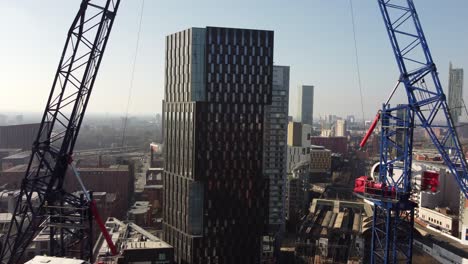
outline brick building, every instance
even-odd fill
[[[129,166],[125,165],[113,165],[107,168],[77,168],[83,182],[88,190],[98,192],[115,193],[116,197],[114,204],[114,209],[111,213],[112,216],[120,217],[124,216],[129,205],[129,200],[133,191],[134,184],[129,170]],[[18,189],[27,169],[27,165],[19,165],[2,172],[0,179],[0,185],[8,184],[7,188],[12,189]],[[73,175],[71,170],[69,170],[65,179],[65,189],[70,192],[81,191],[81,189],[75,176]]]
[[[346,156],[348,153],[348,148],[347,137],[328,137],[314,136],[312,137],[311,138],[311,144],[314,145],[323,146],[327,149],[331,150],[334,153],[338,153],[342,154]]]

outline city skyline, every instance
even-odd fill
[[[213,1],[200,1],[197,6],[180,1],[161,3],[146,1],[144,9],[140,44],[138,52],[131,103],[128,110],[132,114],[160,113],[163,95],[164,73],[164,35],[192,26],[215,25],[240,28],[244,27],[274,30],[277,37],[275,51],[276,56],[275,65],[291,65],[291,78],[290,113],[297,96],[297,86],[306,83],[316,86],[316,97],[315,116],[332,113],[344,116],[349,113],[361,120],[359,92],[356,73],[349,2],[299,2],[285,7],[278,2],[258,3],[241,2],[236,4],[213,5]],[[1,67],[0,90],[3,99],[0,111],[23,112],[42,112],[58,60],[58,55],[63,46],[63,36],[67,29],[67,20],[73,13],[79,2],[49,0],[40,2],[26,1],[12,3],[0,2],[0,29],[11,40],[0,44],[0,56],[4,61]],[[382,104],[398,76],[397,71],[376,3],[353,1],[363,90],[365,117],[369,120]],[[105,57],[109,63],[103,65],[89,107],[89,113],[126,113],[131,67],[135,49],[141,1],[122,2],[120,17],[116,22],[116,30]],[[447,66],[450,60],[461,69],[468,65],[468,56],[462,49],[468,45],[467,30],[468,19],[465,15],[468,3],[461,1],[452,1],[451,5],[432,0],[417,2],[431,49],[437,62],[444,89],[448,92],[448,75]],[[266,8],[268,15],[260,14],[253,16],[261,8]],[[226,14],[219,11],[227,8],[237,11]],[[176,6],[186,5],[188,10],[180,10]],[[198,10],[200,15],[194,15],[190,8]],[[433,15],[445,19],[430,19]],[[14,27],[9,22],[15,19]],[[286,23],[282,17],[288,17]],[[347,100],[339,100],[338,96]]]

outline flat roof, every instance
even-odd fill
[[[13,155],[9,156],[3,158],[3,160],[16,159],[21,159],[25,158],[30,157],[31,153],[31,151],[26,151],[18,153],[17,153]]]
[[[44,256],[36,256],[31,260],[25,263],[28,264],[45,264],[43,263],[52,264],[87,264],[90,263],[84,260],[65,258],[56,257]]]
[[[144,188],[147,189],[162,189],[163,187],[163,185],[145,185]]]
[[[468,245],[464,245],[459,242],[457,238],[450,238],[444,235],[427,228],[419,224],[415,223],[415,228],[417,227],[418,230],[422,230],[426,233],[422,235],[423,241],[419,241],[426,244],[433,243],[459,256],[464,258],[468,258]],[[415,239],[419,239],[416,236]]]
[[[103,168],[98,168],[82,167],[78,167],[77,169],[80,173],[80,171],[85,172],[92,172],[97,171],[95,172],[104,171],[129,171],[129,166],[127,165],[111,165],[111,166]]]
[[[10,152],[21,151],[21,148],[0,148],[0,152]]]
[[[170,245],[162,241],[146,241],[142,242],[126,242],[125,245],[125,250],[131,250],[146,249],[165,248],[173,248]]]
[[[150,167],[146,170],[151,171],[162,171],[165,169],[163,168],[154,168]]]
[[[13,216],[13,214],[9,213],[0,213],[0,223],[5,223],[10,222]]]
[[[3,172],[25,172],[27,168],[28,165],[26,164],[21,164],[16,166],[15,166],[8,169]]]

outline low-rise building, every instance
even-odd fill
[[[159,238],[132,222],[124,222],[112,217],[107,219],[106,223],[106,227],[112,239],[118,250],[118,254],[115,256],[110,256],[110,250],[103,236],[101,234],[95,245],[93,252],[93,257],[97,263],[116,264],[144,263],[165,264],[172,264],[174,257],[174,251],[173,247]]]
[[[296,165],[303,162],[311,160],[310,159],[310,148],[308,147],[302,147],[288,146],[287,149],[287,160],[286,169],[288,174],[290,174]]]
[[[331,151],[322,146],[311,145],[310,150],[310,166],[309,168],[311,173],[331,173]]]
[[[365,245],[364,232],[370,228],[372,217],[372,210],[369,204],[362,202],[343,201],[324,199],[313,199],[308,215],[305,217],[298,230],[298,238],[296,242],[296,255],[303,260],[315,260],[315,263],[351,263],[348,261],[364,261],[365,252]]]
[[[421,207],[418,213],[419,213],[418,217],[430,225],[437,228],[446,233],[456,236],[458,236],[458,217],[450,212],[447,208],[440,208],[432,209]]]
[[[114,193],[117,194],[114,204],[114,211],[111,212],[111,215],[120,217],[125,215],[127,208],[128,210],[130,196],[132,195],[134,183],[130,173],[128,165],[113,165],[103,168],[84,168],[78,167],[77,170],[86,188],[91,191],[98,192]],[[27,169],[27,165],[19,165],[2,172],[0,179],[0,185],[7,184],[9,189],[19,189]],[[82,191],[82,189],[76,177],[71,170],[68,170],[64,185],[64,189],[69,192]]]
[[[90,264],[90,262],[78,259],[66,258],[59,257],[43,256],[35,256],[34,258],[26,262],[25,264],[45,264],[43,263],[52,264]]]
[[[136,201],[132,207],[130,209],[128,213],[129,216],[129,220],[133,222],[138,225],[146,227],[150,225],[151,223],[151,216],[152,216],[150,203],[147,201]]]
[[[29,162],[31,155],[31,151],[24,151],[26,152],[22,152],[14,154],[10,156],[5,157],[1,159],[1,169],[4,171],[16,166],[19,165],[27,164]]]
[[[19,148],[0,148],[0,160],[4,158],[21,152],[21,149]]]
[[[339,153],[345,156],[349,155],[348,154],[348,141],[347,137],[328,137],[318,136],[315,136],[311,137],[310,142],[313,145],[324,146],[325,148],[330,150],[334,153]]]

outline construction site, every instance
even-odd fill
[[[352,65],[356,73],[358,91],[351,100],[343,92],[315,91],[315,85],[298,84],[297,105],[290,102],[290,79],[290,66],[276,65],[287,49],[278,44],[284,35],[283,22],[270,30],[214,26],[181,28],[164,25],[165,60],[158,69],[164,89],[161,106],[148,117],[130,117],[130,110],[145,8],[145,1],[134,3],[118,0],[76,0],[78,11],[71,18],[64,45],[41,118],[34,123],[26,123],[22,114],[0,116],[0,263],[125,264],[129,263],[186,264],[371,263],[468,263],[468,191],[467,130],[460,119],[468,110],[463,100],[463,69],[449,66],[447,95],[431,52],[414,0],[374,0],[374,11],[383,20],[388,52],[397,63],[391,74],[396,83],[391,90],[378,87],[379,101],[377,108],[372,102],[372,120],[367,119],[360,69],[356,13],[369,3],[353,5],[353,0],[342,10],[349,12],[351,40]],[[104,55],[112,32],[136,32],[136,46],[131,63],[130,84],[123,116],[112,117],[106,112],[89,120],[85,117],[94,87],[99,88],[98,74],[103,63],[105,72],[120,67],[115,52],[107,59]],[[314,112],[314,100],[324,105],[329,94],[344,107],[347,118]],[[119,8],[127,8],[138,15],[138,28],[128,30],[128,17],[114,30],[114,22],[119,19]],[[363,114],[357,121],[347,100]],[[388,66],[372,66],[368,69],[383,72]],[[257,24],[252,20],[252,27],[276,25],[272,23]],[[298,107],[298,115],[290,116],[290,108]],[[311,3],[294,3],[304,10]],[[113,100],[113,95],[106,94],[106,99]]]

